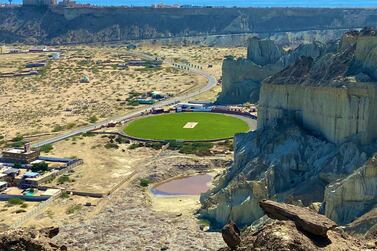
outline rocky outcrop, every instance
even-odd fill
[[[377,246],[374,241],[368,242],[348,235],[339,231],[329,230],[327,238],[320,237],[304,233],[298,228],[297,228],[295,223],[291,221],[274,221],[263,226],[258,231],[245,231],[242,236],[241,244],[237,250],[242,251],[254,250],[263,251],[342,251],[376,250]],[[223,248],[218,251],[230,251],[230,248]]]
[[[311,135],[290,121],[279,121],[273,126],[267,127],[262,130],[236,135],[235,142],[234,162],[225,173],[214,182],[214,188],[201,196],[202,207],[200,211],[201,216],[207,218],[219,227],[223,226],[231,219],[238,225],[243,226],[251,224],[262,216],[263,212],[257,203],[263,199],[277,199],[281,201],[300,201],[303,205],[308,206],[314,202],[322,202],[326,185],[350,174],[367,160],[367,155],[356,144],[350,143],[336,145]]]
[[[57,245],[53,243],[50,239],[58,234],[59,230],[58,228],[50,228],[48,229],[43,229],[39,231],[35,230],[29,230],[23,229],[7,231],[0,234],[0,250],[25,251],[45,251],[62,250],[60,251],[67,250],[67,247],[63,245]]]
[[[345,250],[375,250],[377,247],[377,243],[373,237],[373,232],[369,237],[370,241],[366,241],[362,238],[355,238],[350,236],[339,229],[335,228],[336,224],[326,217],[308,209],[297,206],[265,200],[259,203],[267,215],[273,219],[279,220],[268,220],[256,227],[245,229],[241,236],[241,243],[237,245],[237,250],[264,250],[268,251],[283,250],[291,251],[298,250],[303,251],[326,250]],[[222,251],[235,250],[233,247],[219,249]]]
[[[316,209],[340,225],[349,224],[346,228],[351,232],[365,233],[375,225],[375,214],[373,210],[377,204],[377,161],[375,140],[377,139],[377,80],[374,76],[374,71],[377,67],[373,60],[377,35],[377,30],[367,29],[358,32],[346,33],[335,52],[329,52],[317,59],[301,57],[293,64],[267,80],[262,84],[258,116],[258,127],[257,131],[236,135],[234,163],[215,183],[214,188],[201,196],[202,207],[200,213],[220,227],[231,219],[240,225],[247,225],[260,218],[263,214],[258,205],[258,201],[265,199],[284,201]],[[360,82],[360,75],[369,82]]]
[[[301,57],[292,65],[271,77],[263,83],[258,114],[258,127],[261,128],[278,118],[290,116],[305,128],[337,144],[346,142],[350,140],[358,141],[362,144],[372,143],[377,137],[377,133],[374,129],[377,125],[377,106],[376,99],[377,89],[375,71],[377,72],[377,62],[374,61],[377,42],[377,37],[367,35],[366,31],[362,31],[356,39],[355,32],[346,34],[340,43],[339,48],[336,52],[327,54],[315,60],[308,57]]]
[[[325,45],[319,42],[315,42],[308,44],[302,44],[292,51],[286,52],[272,40],[253,37],[248,42],[248,51],[246,59],[240,58],[236,59],[230,56],[224,59],[222,69],[222,90],[217,101],[219,103],[239,103],[250,102],[254,103],[258,102],[261,82],[267,78],[277,73],[289,65],[295,62],[300,56],[306,56],[316,58],[322,56],[328,49]]]
[[[308,233],[319,236],[323,237],[327,237],[327,231],[334,229],[337,225],[336,223],[326,217],[315,212],[309,209],[288,204],[280,203],[274,201],[266,200],[262,200],[259,204],[263,210],[270,218],[280,220],[290,220],[295,222],[296,226],[301,229]]]
[[[255,37],[254,37],[249,40],[249,41],[247,53],[247,59],[253,62],[258,65],[263,66],[270,64],[275,64],[283,55],[283,49],[276,45],[274,41],[267,39],[262,40]]]
[[[222,91],[217,101],[220,103],[243,103],[249,101],[255,102],[259,100],[260,84],[262,80],[275,73],[281,70],[281,66],[273,65],[267,65],[263,67],[256,64],[249,60],[240,58],[241,59],[236,59],[229,57],[224,59],[222,67]]]
[[[351,222],[344,227],[345,231],[346,231],[352,234],[359,234],[364,235],[366,234],[374,228],[377,230],[377,207],[375,207],[369,211]]]
[[[346,178],[342,180],[329,185],[326,189],[325,194],[324,203],[325,215],[341,224],[347,224],[371,210],[377,205],[377,155],[375,155],[362,167]],[[370,221],[368,222],[372,225],[373,221],[368,217]],[[364,232],[368,229],[367,227]]]

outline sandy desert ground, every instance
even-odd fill
[[[118,149],[105,147],[109,141],[108,137],[99,135],[87,137],[81,135],[64,140],[53,145],[53,150],[43,155],[82,158],[85,164],[75,167],[63,184],[57,177],[44,185],[71,190],[106,194],[113,190],[112,194],[101,199],[88,197],[64,194],[27,222],[25,226],[40,228],[56,225],[62,228],[62,233],[57,239],[72,248],[83,250],[119,250],[119,240],[125,250],[137,247],[153,250],[158,250],[167,247],[173,250],[195,249],[212,250],[222,246],[221,234],[202,231],[204,226],[194,215],[199,206],[199,196],[160,198],[153,197],[148,188],[140,187],[140,180],[146,178],[152,182],[151,186],[170,178],[205,172],[217,173],[223,171],[233,157],[225,146],[214,146],[214,156],[206,157],[180,154],[169,149],[155,150],[145,147],[130,149],[130,143],[119,144]],[[206,83],[205,79],[164,65],[157,69],[145,69],[141,67],[132,67],[123,70],[116,66],[122,60],[133,59],[122,46],[77,46],[61,48],[65,51],[60,60],[51,61],[40,76],[7,78],[0,78],[0,87],[1,93],[0,108],[0,133],[8,140],[18,134],[59,133],[90,122],[90,117],[95,115],[99,120],[114,115],[127,113],[136,107],[121,104],[133,92],[144,92],[154,90],[176,94]],[[243,56],[246,52],[245,48],[209,48],[196,46],[180,47],[167,47],[144,45],[136,50],[199,65],[219,79],[221,75],[221,65],[223,57],[229,54]],[[0,72],[17,71],[22,69],[26,63],[47,58],[46,53],[17,55],[0,55]],[[17,216],[15,212],[21,206],[7,207],[5,202],[0,205],[4,213],[0,223],[9,223],[6,218]],[[197,98],[201,100],[214,100],[222,87],[219,86]],[[79,81],[84,74],[90,77],[90,83],[84,84]],[[29,204],[25,211],[31,210],[34,205]],[[159,235],[158,242],[154,242],[156,234]],[[90,245],[83,244],[85,238]]]
[[[104,147],[109,139],[98,135],[90,137],[78,137],[74,140],[69,140],[56,143],[49,155],[54,155],[64,152],[86,160],[84,164],[76,168],[73,173],[69,173],[70,181],[63,184],[58,184],[59,177],[45,185],[90,192],[106,192],[110,190],[125,178],[129,177],[131,172],[136,173],[109,196],[99,199],[82,196],[74,196],[60,197],[27,222],[24,226],[39,228],[58,225],[61,229],[61,234],[57,237],[58,241],[78,250],[119,250],[119,244],[126,250],[133,250],[137,247],[142,249],[159,250],[164,247],[168,247],[173,250],[187,250],[199,247],[203,250],[213,250],[219,248],[222,244],[220,233],[206,232],[202,230],[206,225],[195,217],[195,211],[200,207],[199,196],[180,196],[168,198],[157,198],[152,195],[149,188],[158,183],[174,177],[193,175],[198,173],[209,172],[215,175],[220,172],[228,165],[232,157],[231,153],[223,153],[207,157],[179,154],[178,152],[164,149],[159,150],[143,147],[130,150],[131,143],[119,144],[119,149],[108,149]],[[146,178],[152,182],[148,188],[140,186],[140,180]]]
[[[128,59],[136,59],[128,55],[125,47],[97,47],[84,46],[62,48],[64,52],[60,60],[49,61],[40,75],[23,77],[0,78],[0,91],[1,95],[0,104],[0,126],[1,134],[9,139],[17,133],[24,134],[35,134],[54,131],[68,130],[81,125],[89,123],[90,117],[95,116],[100,120],[115,115],[124,114],[136,107],[124,104],[131,92],[161,91],[175,95],[196,85],[206,83],[204,78],[188,74],[165,65],[159,68],[130,67],[126,69],[116,66]],[[27,63],[47,59],[48,53],[24,54],[0,54],[0,73],[22,70]],[[81,78],[86,75],[90,78],[90,83],[80,83]]]

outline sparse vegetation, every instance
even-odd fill
[[[51,152],[49,151],[53,150],[53,146],[50,144],[46,144],[48,145],[44,145],[40,147],[40,151],[46,153]]]
[[[31,171],[40,173],[44,173],[44,172],[48,171],[49,167],[48,169],[48,163],[47,163],[43,161],[41,162],[40,162],[32,164],[31,169]]]
[[[115,143],[109,142],[107,143],[103,146],[107,149],[117,149],[120,147]]]
[[[70,179],[68,175],[64,175],[60,176],[57,180],[58,185],[59,184],[63,184],[67,182],[70,182]]]
[[[140,186],[144,187],[148,187],[151,182],[149,179],[143,178],[145,179],[141,179],[140,182]]]
[[[65,199],[69,198],[69,196],[68,192],[64,191],[62,191],[60,195],[60,198]]]
[[[95,115],[93,115],[89,117],[89,122],[92,123],[96,123],[98,120],[97,116]]]
[[[74,204],[74,205],[69,206],[66,211],[67,214],[74,214],[76,212],[81,210],[82,209],[82,205],[78,204]]]
[[[8,204],[13,206],[14,205],[20,205],[24,204],[24,200],[23,200],[19,198],[12,198],[7,201]]]
[[[52,131],[53,132],[58,132],[64,130],[64,129],[65,128],[60,125],[55,125]]]
[[[90,137],[95,136],[95,133],[94,133],[90,131],[89,132],[83,133],[82,136],[85,137]]]
[[[185,143],[174,141],[170,141],[169,144],[168,149],[173,150],[177,150],[180,152],[178,153],[187,154],[194,154],[200,156],[206,156],[211,154],[211,151],[210,151],[213,147],[213,143],[198,142],[190,143]]]

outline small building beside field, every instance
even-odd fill
[[[24,148],[13,148],[5,150],[2,152],[2,156],[1,161],[7,163],[29,164],[34,161],[37,160],[40,155],[40,151],[35,149],[31,149],[29,144],[25,144]]]
[[[212,110],[212,107],[207,107],[206,105],[202,104],[183,103],[180,103],[175,106],[177,112],[208,112]]]

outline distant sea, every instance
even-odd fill
[[[152,0],[138,0],[134,1],[130,0],[78,0],[75,2],[85,4],[89,3],[94,5],[107,6],[118,6],[122,5],[133,6],[150,6],[153,4],[169,4],[167,5],[176,4],[183,5],[206,6],[223,6],[230,7],[234,6],[243,7],[318,7],[341,8],[364,7],[377,7],[377,0],[190,0]],[[14,0],[13,3],[21,3],[23,0]],[[0,3],[9,2],[6,0],[0,0]]]

